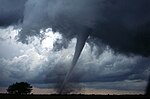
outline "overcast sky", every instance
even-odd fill
[[[78,38],[75,37],[84,35],[87,33],[88,37],[78,61],[71,76],[69,81],[76,84],[71,85],[68,87],[77,87],[80,89],[89,89],[94,90],[95,94],[104,90],[114,91],[112,90],[122,90],[122,93],[126,91],[132,91],[132,93],[143,93],[146,88],[150,72],[150,57],[149,59],[150,51],[150,15],[149,8],[150,2],[147,0],[128,0],[121,2],[117,0],[114,3],[113,0],[86,0],[81,1],[79,0],[74,1],[64,0],[60,1],[56,0],[0,0],[0,74],[1,72],[0,81],[0,87],[6,87],[13,83],[23,81],[31,83],[35,87],[42,88],[46,88],[45,91],[55,88],[64,78],[71,65],[71,62],[74,56],[75,48]],[[87,36],[83,36],[82,40]]]

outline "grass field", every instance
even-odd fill
[[[51,95],[16,95],[4,94],[0,94],[0,99],[150,99],[150,96],[140,95],[80,95],[82,94],[74,95],[55,95],[57,94]]]

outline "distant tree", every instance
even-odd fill
[[[16,83],[9,86],[7,90],[8,93],[11,94],[16,94],[25,95],[23,94],[27,95],[25,94],[30,94],[32,90],[32,86],[26,82],[22,82],[18,83],[16,81]]]

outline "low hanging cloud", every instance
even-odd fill
[[[24,14],[25,4],[27,0],[12,0],[14,1],[10,0],[0,0],[0,14],[1,12],[0,17],[0,26],[4,27],[7,26],[14,24],[18,24],[22,22],[23,20]]]

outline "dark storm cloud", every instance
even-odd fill
[[[90,57],[86,55],[86,53],[82,54],[82,56],[77,64],[76,68],[75,68],[69,81],[72,82],[81,82],[79,83],[85,82],[83,83],[90,82],[117,82],[127,80],[135,81],[134,80],[146,81],[149,75],[149,73],[150,67],[149,69],[150,63],[149,58],[138,57],[134,57],[130,58],[120,55],[117,56],[113,55],[107,56],[107,53],[103,52],[103,55],[100,55],[99,58],[93,60],[89,60],[88,57]],[[65,75],[68,69],[68,64],[59,62],[53,66],[55,67],[53,68],[48,68],[43,71],[40,75],[47,75],[42,79],[46,79],[43,81],[46,83],[55,83],[63,80]],[[87,53],[89,53],[91,51],[89,50]],[[84,59],[85,56],[88,59]],[[99,63],[95,62],[97,61],[101,62]],[[104,57],[105,56],[107,57]]]
[[[1,0],[2,9],[0,11],[5,14],[0,15],[3,16],[7,16],[3,18],[13,18],[12,16],[18,19],[24,12],[23,28],[19,36],[19,40],[25,43],[27,39],[25,39],[29,36],[37,35],[35,36],[41,36],[40,32],[37,32],[41,29],[49,27],[52,27],[53,31],[57,31],[61,33],[68,39],[75,37],[75,35],[80,35],[84,31],[90,29],[90,35],[99,39],[104,43],[108,45],[112,48],[117,52],[128,54],[137,54],[145,56],[149,56],[150,48],[150,37],[149,33],[150,21],[150,1],[146,0],[126,0],[122,1],[118,0],[115,1],[111,0],[81,0],[83,1],[77,0],[76,1],[70,0],[32,0],[28,0],[25,6],[25,11],[24,8],[25,1],[17,1]],[[57,45],[54,50],[61,49],[63,45],[58,41],[53,45]],[[97,44],[100,48],[102,46]],[[67,47],[67,44],[64,45]],[[8,20],[2,20],[7,21]],[[96,41],[99,42],[101,41]]]
[[[61,33],[68,39],[75,37],[76,34],[80,35],[86,29],[90,29],[90,35],[97,38],[101,39],[102,42],[108,45],[116,51],[121,52],[127,54],[137,54],[145,56],[149,56],[150,48],[150,44],[149,46],[150,40],[150,13],[149,8],[150,10],[150,0],[126,0],[122,1],[118,0],[112,1],[114,0],[81,0],[83,1],[77,0],[76,1],[70,0],[42,0],[38,1],[34,0],[28,0],[25,6],[26,0],[14,0],[13,2],[10,0],[0,0],[1,7],[0,12],[1,12],[0,19],[0,23],[2,27],[8,25],[13,24],[24,18],[23,23],[23,29],[19,36],[20,38],[19,40],[25,43],[28,36],[37,35],[35,36],[42,35],[38,31],[43,28],[52,27],[53,31],[58,31]]]
[[[63,39],[58,39],[54,42],[53,47],[53,51],[59,51],[63,49],[63,48],[67,48],[69,43],[69,41],[65,38],[61,38]]]
[[[108,6],[108,10],[107,8],[104,12],[104,15],[107,20],[104,22],[99,22],[97,26],[99,28],[94,29],[94,35],[96,35],[105,43],[109,45],[116,51],[122,52],[128,54],[138,54],[146,56],[149,56],[150,54],[150,44],[149,46],[150,40],[150,34],[149,36],[150,28],[149,30],[150,24],[150,11],[147,9],[150,9],[149,7],[150,3],[148,0],[141,1],[139,0],[129,0],[131,1],[125,0],[127,1],[122,1],[114,2],[114,4],[110,4],[113,6]]]
[[[101,39],[102,42],[108,45],[112,48],[117,52],[119,52],[127,54],[136,54],[144,56],[149,56],[150,54],[150,44],[149,46],[150,40],[150,10],[149,12],[150,6],[150,1],[148,0],[122,0],[124,1],[116,0],[81,0],[46,0],[42,0],[38,1],[34,0],[28,0],[26,7],[23,24],[23,29],[19,36],[20,37],[19,41],[26,42],[26,37],[36,35],[40,35],[39,30],[43,28],[52,27],[53,31],[57,31],[63,34],[66,38],[70,39],[71,38],[76,36],[74,35],[81,35],[85,30],[90,36],[95,37]]]
[[[25,2],[28,0],[0,0],[0,26],[4,27],[9,25],[16,24],[23,21],[24,11]]]
[[[149,59],[142,59],[140,58],[131,60],[134,61],[133,63],[129,61],[128,63],[127,59],[124,63],[125,58],[121,58],[120,56],[120,60],[118,57],[114,57],[114,59],[104,63],[104,64],[97,66],[93,63],[84,65],[85,64],[80,63],[76,65],[83,65],[84,69],[86,65],[87,66],[86,70],[79,68],[75,69],[73,76],[74,75],[71,79],[71,80],[75,81],[79,79],[75,77],[81,77],[80,80],[82,82],[113,82],[117,81],[132,80],[147,80],[148,74],[149,76],[149,71],[147,71],[149,68],[150,64]],[[120,61],[120,62],[117,61],[121,60]],[[119,66],[120,65],[122,66]]]

